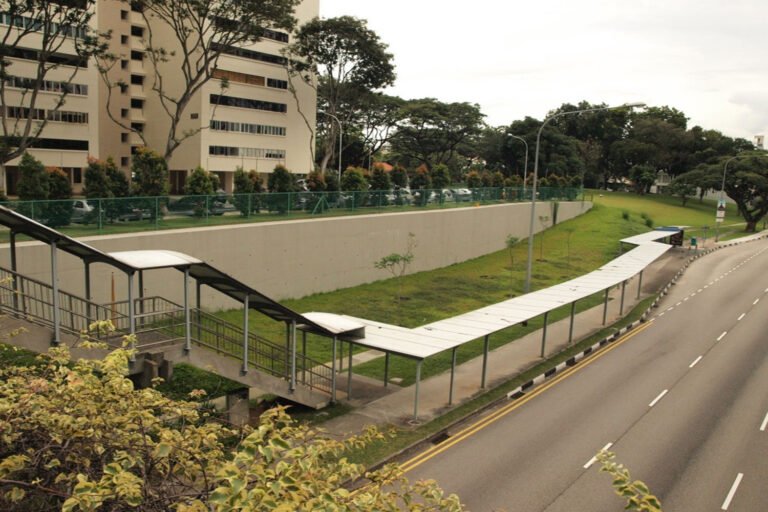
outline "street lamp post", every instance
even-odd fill
[[[530,218],[528,240],[528,255],[525,286],[525,293],[530,292],[532,271],[532,266],[534,235],[535,210],[537,190],[537,183],[540,143],[541,135],[545,126],[553,119],[567,115],[623,108],[644,107],[646,103],[631,103],[618,106],[593,108],[562,112],[553,115],[545,119],[541,125],[537,134],[534,161],[534,167],[532,185],[532,192],[530,212]]]
[[[508,137],[516,139],[522,141],[525,146],[525,153],[524,170],[523,191],[523,195],[525,195],[527,178],[528,156],[528,146],[527,141],[523,138],[510,133]]]
[[[739,158],[740,154],[732,157],[725,161],[722,179],[721,187],[718,199],[718,208],[722,204],[724,193],[724,189],[728,165],[733,159]],[[716,226],[715,242],[717,243],[719,240],[719,230],[721,222],[719,218],[716,218]],[[722,220],[724,221],[724,217]]]
[[[339,129],[339,147],[338,166],[338,170],[339,190],[341,190],[342,161],[342,139],[343,131],[342,124],[340,120],[336,115],[332,114],[322,111],[318,112],[334,119],[338,123]]]

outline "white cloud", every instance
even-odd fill
[[[360,0],[321,0],[321,16],[328,17],[347,14],[367,19],[395,56],[398,77],[396,85],[388,92],[407,98],[430,96],[446,101],[479,102],[490,124],[501,125],[529,115],[540,118],[549,110],[565,102],[589,101],[616,104],[632,101],[644,101],[650,105],[671,105],[684,111],[695,124],[751,139],[755,133],[768,133],[768,101],[759,92],[768,81],[768,67],[762,65],[768,45],[767,18],[763,4],[755,0],[580,0],[543,0],[539,2],[480,0],[457,4],[433,0],[391,0],[385,3]]]

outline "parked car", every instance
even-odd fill
[[[454,200],[462,202],[471,201],[472,199],[472,192],[467,188],[458,188],[456,189],[452,189],[453,196]]]
[[[185,196],[167,204],[169,213],[179,215],[199,216],[210,215],[222,215],[227,211],[234,211],[236,208],[226,200],[226,197]]]
[[[72,222],[81,223],[88,220],[89,215],[94,211],[94,207],[88,203],[88,201],[84,199],[77,199],[73,201],[73,211],[71,219]]]

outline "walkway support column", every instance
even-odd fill
[[[196,319],[197,333],[197,337],[198,341],[202,341],[201,322],[200,314],[201,308],[201,291],[202,285],[199,280],[196,280],[196,313],[197,317]]]
[[[414,408],[414,412],[413,419],[416,420],[418,419],[419,393],[419,390],[421,374],[421,369],[423,360],[419,360],[417,364],[416,372],[415,393]]]
[[[606,326],[607,318],[607,313],[609,297],[609,290],[608,287],[605,291],[605,296],[603,314],[603,319],[602,324]]]
[[[457,351],[457,347],[454,347],[452,350],[451,376],[450,382],[449,393],[449,399],[448,404],[452,406],[453,398],[454,387],[455,375],[456,359]]]
[[[20,288],[20,284],[17,275],[18,272],[17,267],[16,235],[15,231],[11,230],[10,235],[11,269],[14,273],[13,280],[13,301],[14,309],[18,314],[19,310],[19,297],[20,293],[23,294],[23,288]],[[26,314],[26,307],[25,309],[26,301],[21,302]]]
[[[639,300],[641,295],[641,291],[643,278],[643,271],[641,270],[639,274],[639,278],[637,292],[637,300]]]
[[[483,362],[482,367],[481,385],[481,389],[485,389],[486,385],[487,365],[488,356],[489,348],[489,335],[484,336]]]
[[[55,241],[50,243],[51,251],[51,265],[52,287],[52,301],[53,313],[54,335],[52,343],[54,346],[58,346],[61,340],[60,335],[60,313],[59,294],[58,281],[57,258],[57,245]]]
[[[332,364],[331,387],[331,402],[336,403],[337,374],[336,366],[337,360],[337,336],[334,335],[332,341]]]
[[[183,277],[184,307],[185,337],[185,352],[188,353],[191,349],[191,324],[189,300],[189,269],[188,267],[184,269]],[[140,279],[140,288],[143,283],[144,282]],[[142,303],[142,313],[143,311],[143,300]],[[140,278],[142,275],[140,272]]]
[[[576,301],[574,301],[571,305],[570,325],[569,328],[569,338],[568,345],[572,344],[573,338],[573,334],[575,315],[575,311]]]
[[[127,272],[128,282],[128,305],[129,327],[129,332],[133,339],[131,348],[135,350],[136,346],[136,339],[135,337],[136,333],[135,316],[133,296],[133,280],[134,276],[133,272]],[[131,361],[135,361],[135,353],[131,357]]]
[[[144,275],[143,270],[138,270],[138,291],[139,305],[140,325],[143,327],[145,323],[144,312],[145,314],[144,295]]]
[[[390,353],[386,352],[385,355],[384,376],[384,388],[388,387],[389,375],[389,374]]]
[[[302,362],[303,360],[302,369],[302,384],[306,384],[306,361],[307,339],[307,332],[302,330],[302,357],[303,355]]]
[[[297,359],[297,351],[296,328],[296,321],[292,319],[290,326],[291,354],[291,363],[290,384],[289,388],[290,392],[294,392],[296,388],[296,381],[297,369],[296,365]]]
[[[625,291],[627,282],[626,280],[622,282],[621,302],[620,303],[620,316],[624,315],[623,314],[624,305],[625,297]]]
[[[93,321],[92,317],[91,300],[91,289],[90,262],[84,261],[85,293],[85,298],[87,302],[86,311],[86,321],[88,327]]]
[[[240,372],[244,375],[249,372],[249,299],[249,295],[245,293],[243,304],[244,309],[243,314],[243,352],[242,356],[243,364]]]
[[[548,315],[549,311],[544,314],[543,330],[541,346],[541,350],[540,357],[544,359],[545,353],[546,337],[547,333]]]
[[[349,342],[348,352],[349,350],[348,359],[348,372],[347,395],[347,399],[349,400],[351,399],[352,383],[352,372],[353,360],[352,362],[353,354],[353,347],[352,342]]]

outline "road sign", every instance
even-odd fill
[[[726,211],[726,204],[724,199],[719,199],[718,202],[716,213],[716,222],[721,224],[724,220]]]

